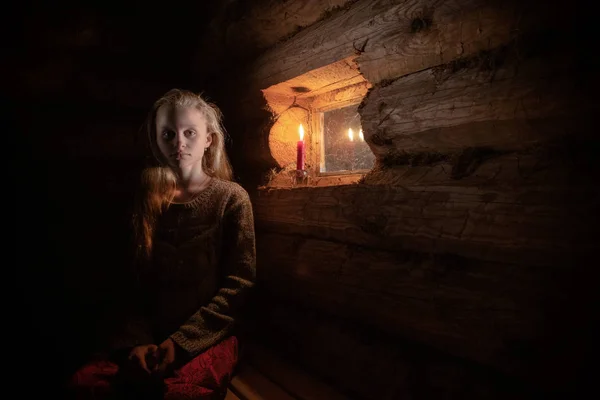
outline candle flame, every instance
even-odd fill
[[[359,137],[361,141],[364,141],[364,137],[362,129],[360,129],[359,133]]]
[[[350,141],[353,141],[354,139],[353,131],[350,127],[348,130],[348,136]]]
[[[304,129],[302,124],[300,124],[299,127],[299,135],[300,141],[303,141],[304,135]]]

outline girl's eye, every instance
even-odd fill
[[[173,139],[175,137],[175,133],[172,131],[163,131],[162,136],[162,138],[168,141]]]
[[[192,130],[187,131],[185,132],[186,136],[191,137],[195,136],[196,134],[196,132]]]

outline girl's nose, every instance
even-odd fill
[[[183,135],[177,135],[176,145],[177,149],[181,149],[186,147],[186,144],[185,139],[181,136]]]

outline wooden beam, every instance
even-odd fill
[[[505,368],[512,367],[522,355],[520,347],[513,347],[513,343],[526,343],[533,348],[540,345],[537,341],[540,333],[549,326],[545,305],[559,303],[566,290],[561,284],[570,271],[500,263],[480,262],[447,255],[431,256],[415,253],[400,254],[393,252],[372,250],[345,244],[278,234],[263,234],[258,236],[258,257],[261,261],[259,277],[260,283],[276,296],[326,313],[369,325],[384,331],[489,365],[502,364]]]
[[[429,254],[452,254],[473,259],[530,265],[570,266],[574,257],[582,257],[595,247],[593,239],[598,233],[598,228],[589,223],[589,216],[598,213],[598,191],[584,181],[578,186],[573,179],[576,173],[569,169],[567,164],[560,164],[550,167],[534,155],[509,155],[486,161],[466,178],[452,180],[451,175],[460,163],[454,166],[442,163],[434,166],[412,167],[407,165],[401,170],[390,170],[390,178],[385,178],[387,185],[359,184],[329,187],[306,187],[290,189],[259,190],[253,199],[257,228],[265,232],[300,235],[307,238],[328,240],[377,249],[393,251],[409,250]]]
[[[502,393],[508,398],[536,398],[533,385],[528,387],[515,376],[516,370],[505,375],[493,367],[474,363],[463,357],[458,358],[424,345],[408,341],[404,338],[386,334],[374,326],[354,322],[319,308],[304,307],[279,297],[273,297],[263,290],[263,295],[256,301],[252,317],[256,331],[251,335],[255,340],[267,346],[290,362],[296,364],[351,398],[358,399],[435,398],[445,395],[460,398],[472,390],[476,393]],[[526,367],[530,365],[526,353],[514,361]]]
[[[541,143],[567,137],[571,135],[581,137],[593,135],[585,116],[570,116],[566,117],[552,116],[545,118],[531,119],[521,118],[508,120],[494,119],[466,123],[454,126],[433,122],[434,127],[425,127],[431,121],[422,121],[423,130],[418,132],[402,131],[401,126],[408,122],[413,117],[405,116],[400,119],[396,113],[393,121],[387,122],[385,127],[377,127],[379,115],[365,115],[363,122],[364,126],[372,132],[365,135],[366,140],[370,141],[370,148],[377,157],[384,162],[391,157],[408,152],[418,153],[437,152],[446,153],[453,152],[470,147],[485,147],[500,151],[522,151],[536,146]],[[411,123],[420,120],[414,119]]]
[[[587,89],[573,83],[573,76],[578,70],[572,61],[573,57],[565,53],[528,58],[518,54],[519,48],[509,48],[408,75],[390,83],[373,88],[368,94],[360,111],[365,138],[378,158],[382,158],[393,152],[434,149],[440,151],[476,146],[488,146],[500,149],[522,149],[538,142],[554,139],[561,136],[593,136],[588,124],[599,109],[597,102],[582,102],[582,97]]]
[[[561,21],[564,27],[573,21],[566,14],[558,15],[557,8],[547,7],[541,8],[534,3],[512,1],[476,0],[460,0],[414,1],[405,2],[374,19],[365,49],[357,59],[365,78],[374,84],[463,58],[496,48],[529,35],[535,35],[552,25],[554,21]]]
[[[481,0],[409,0],[405,1],[391,0],[359,0],[348,9],[334,13],[330,18],[316,23],[305,29],[287,41],[263,54],[252,66],[251,79],[258,89],[262,89],[356,54],[360,54],[359,64],[364,75],[373,84],[441,64],[507,43],[518,35],[537,29],[545,18],[545,13],[536,8],[526,9],[524,3]]]
[[[353,399],[386,398],[397,385],[405,389],[409,360],[404,355],[403,347],[394,342],[388,337],[379,336],[377,331],[350,324],[342,324],[338,318],[319,314],[312,310],[299,308],[285,299],[261,298],[256,304],[256,312],[252,314],[254,325],[258,330],[252,334],[253,340],[268,346],[283,357],[305,369]]]

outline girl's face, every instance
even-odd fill
[[[155,123],[157,144],[160,151],[172,166],[179,168],[196,166],[201,167],[205,149],[209,147],[212,141],[212,135],[207,132],[207,125],[206,120],[200,111],[192,107],[183,107],[164,105],[157,110]]]

